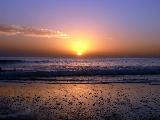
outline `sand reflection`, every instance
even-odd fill
[[[12,83],[4,83],[0,85],[0,119],[16,119],[20,118],[27,119],[36,119],[40,120],[47,119],[85,119],[111,119],[109,118],[118,119],[128,119],[151,118],[157,118],[160,114],[159,109],[160,111],[160,106],[159,99],[160,89],[159,85],[153,86],[154,85],[140,84],[96,84],[44,84],[36,83],[28,84],[16,83],[18,84]]]

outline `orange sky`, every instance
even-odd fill
[[[4,53],[4,56],[8,54],[12,56],[65,56],[63,55],[76,56],[77,53],[82,53],[83,56],[157,56],[159,55],[160,47],[159,48],[160,42],[158,41],[154,42],[148,41],[145,40],[145,37],[125,38],[125,37],[112,34],[109,36],[108,34],[105,38],[100,36],[95,33],[87,32],[83,34],[82,33],[73,35],[68,35],[65,39],[65,37],[62,38],[57,36],[52,37],[38,36],[39,34],[36,37],[33,32],[32,35],[28,35],[27,31],[26,33],[13,35],[8,35],[2,34],[0,37],[1,41],[0,42],[0,49],[2,56]],[[120,40],[122,39],[131,39],[129,40]],[[133,42],[139,40],[141,42]]]

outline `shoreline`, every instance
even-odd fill
[[[105,81],[104,82],[104,77],[103,80],[98,81],[98,77],[97,80],[93,80],[93,78],[89,80],[73,80],[67,79],[69,80],[65,79],[67,80],[60,80],[63,78],[59,79],[48,79],[50,80],[44,79],[17,79],[17,80],[15,79],[11,80],[13,79],[7,80],[0,80],[0,83],[3,84],[7,83],[10,84],[20,84],[18,83],[23,84],[35,84],[33,83],[38,84],[94,84],[92,85],[101,84],[99,85],[104,84],[139,84],[154,85],[160,85],[160,83],[158,79],[156,79],[160,77],[159,75],[155,80],[151,80],[144,78],[146,79],[142,78],[142,79],[139,78],[127,80],[126,79],[114,80],[119,77],[111,77],[110,76],[111,80],[109,79]],[[79,78],[77,79],[81,79],[83,78]],[[115,78],[113,79],[111,78]]]

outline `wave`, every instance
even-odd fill
[[[21,77],[31,77],[29,78],[38,77],[52,77],[69,76],[105,76],[114,75],[112,76],[121,75],[159,75],[160,73],[160,66],[156,66],[140,67],[142,66],[136,67],[131,66],[127,67],[115,67],[109,68],[89,67],[84,68],[84,67],[77,69],[78,68],[70,69],[55,69],[51,71],[33,71],[19,70],[13,69],[15,70],[4,70],[0,72],[0,79],[18,78]]]
[[[0,58],[0,81],[48,81],[54,83],[109,83],[107,82],[112,83],[112,82],[117,83],[125,82],[130,83],[134,82],[143,83],[150,83],[150,82],[159,84],[160,78],[160,59],[158,58],[112,58],[84,59],[62,58]]]
[[[26,61],[20,60],[0,60],[0,64],[6,64],[19,63],[24,62]]]

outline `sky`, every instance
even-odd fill
[[[160,13],[159,15],[160,7],[160,0],[1,0],[0,3],[0,56],[69,56],[80,55],[89,56],[160,56]]]

